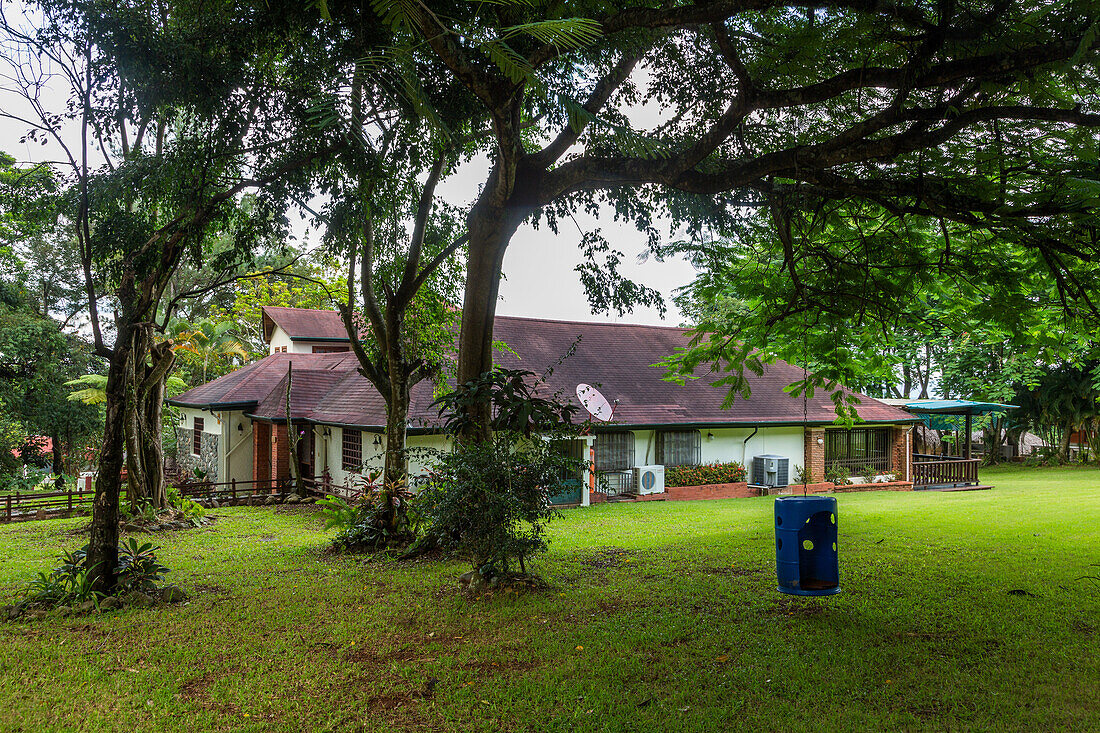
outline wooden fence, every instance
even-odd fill
[[[958,458],[942,458],[935,460],[927,460],[917,455],[912,465],[913,483],[917,486],[959,484],[976,485],[978,481],[978,469],[981,459],[975,458],[968,459]]]
[[[94,488],[54,492],[18,492],[0,496],[0,522],[10,522],[71,516],[75,512],[81,510],[90,512],[95,496]],[[270,496],[281,502],[294,493],[289,481],[255,480],[241,481],[233,480],[228,482],[186,482],[178,485],[181,494],[208,506],[215,501],[220,505],[250,505],[261,504]],[[317,481],[307,480],[307,490],[316,495],[335,494],[349,498],[355,498],[353,491],[346,488]],[[125,503],[125,486],[119,503]]]
[[[23,493],[19,492],[0,496],[0,521],[9,522],[40,518],[46,518],[71,515],[77,509],[86,507],[90,510],[95,494],[94,489],[73,489],[68,491],[56,492],[39,491]]]

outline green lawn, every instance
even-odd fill
[[[1100,717],[1100,584],[1079,578],[1100,573],[1100,472],[1089,469],[984,470],[994,491],[957,493],[864,493],[839,496],[842,594],[828,599],[794,599],[775,592],[771,499],[614,505],[566,511],[553,528],[552,550],[538,567],[554,588],[541,593],[466,601],[457,589],[458,563],[372,563],[321,554],[326,538],[317,515],[301,507],[216,509],[214,527],[158,537],[174,580],[194,593],[190,603],[166,610],[132,610],[96,617],[0,624],[0,730],[98,729],[111,730],[624,730],[1099,730]],[[87,519],[0,525],[0,601],[8,603],[31,573],[52,567],[53,556],[84,541],[72,532]]]

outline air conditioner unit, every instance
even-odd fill
[[[752,463],[752,473],[751,478],[754,486],[784,487],[789,485],[789,457],[770,454],[754,456]]]
[[[652,465],[650,466],[642,466],[634,468],[634,483],[635,489],[639,495],[664,493],[665,489],[664,465]]]

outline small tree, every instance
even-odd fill
[[[545,525],[558,514],[549,498],[563,489],[568,476],[584,463],[556,451],[548,439],[527,437],[511,432],[497,432],[490,440],[461,442],[453,452],[444,456],[434,469],[432,480],[418,498],[429,523],[428,536],[442,547],[468,555],[481,578],[494,584],[513,575],[516,568],[526,576],[528,559],[546,549]]]
[[[478,440],[467,438],[456,442],[455,450],[442,458],[434,469],[432,481],[419,498],[428,520],[428,540],[455,551],[469,554],[479,577],[493,584],[510,576],[516,566],[526,575],[528,558],[546,549],[545,526],[557,513],[549,498],[565,489],[566,483],[584,467],[584,460],[571,458],[556,449],[552,438],[569,438],[576,406],[562,402],[559,395],[541,396],[538,390],[542,381],[535,373],[525,370],[496,369],[460,386],[437,401],[447,432],[457,437],[470,434],[471,414],[491,415],[490,438]]]

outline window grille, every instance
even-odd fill
[[[890,428],[856,428],[848,430],[825,430],[825,469],[837,466],[851,470],[856,469],[855,473],[867,467],[883,472],[890,471]]]
[[[701,459],[701,433],[696,430],[679,430],[675,431],[658,431],[656,438],[656,459],[658,464],[668,466],[700,465]]]
[[[202,435],[204,428],[204,418],[199,417],[195,417],[193,425],[192,446],[192,453],[195,455],[201,455],[202,439]]]
[[[362,431],[344,428],[342,432],[342,468],[346,471],[358,471],[362,466]]]
[[[635,462],[634,434],[630,431],[598,432],[595,443],[596,454],[595,458],[597,471],[617,471],[633,469]]]

